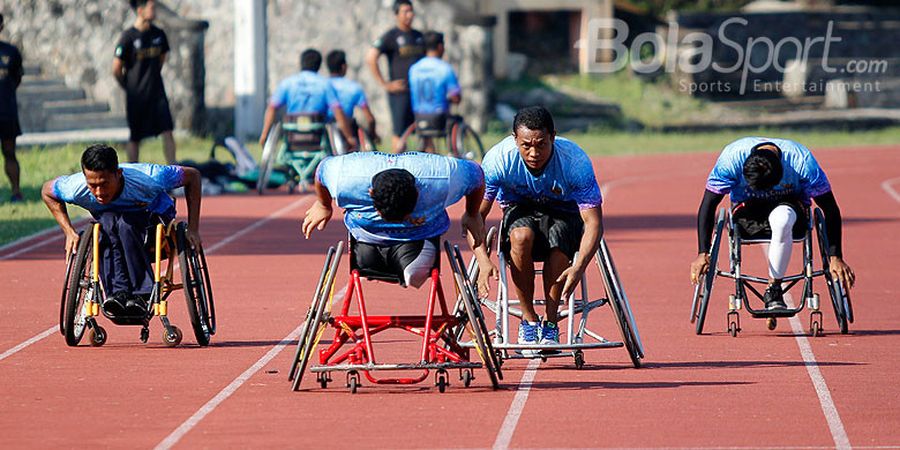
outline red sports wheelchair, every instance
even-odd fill
[[[333,312],[335,278],[345,243],[341,242],[329,248],[313,297],[298,338],[298,344],[289,374],[293,391],[298,390],[311,358],[317,357],[319,363],[308,368],[315,374],[317,383],[325,389],[332,380],[331,372],[346,372],[346,386],[355,394],[361,384],[361,374],[372,384],[410,385],[424,382],[434,370],[434,381],[440,392],[444,392],[449,385],[449,370],[458,369],[463,386],[469,387],[474,378],[474,369],[483,368],[487,371],[492,387],[497,390],[502,375],[498,355],[493,349],[481,310],[478,306],[476,290],[464,272],[461,255],[458,247],[444,241],[444,248],[452,273],[457,296],[454,309],[450,311],[442,286],[439,267],[440,257],[435,258],[435,265],[431,270],[431,283],[424,315],[368,315],[362,287],[362,278],[403,285],[403,281],[397,277],[355,266],[353,254],[355,243],[351,237],[349,248],[351,267],[349,280],[338,311]],[[378,363],[372,336],[392,329],[402,330],[421,338],[421,349],[416,363]],[[466,331],[471,336],[479,361],[471,361],[469,349],[460,345],[460,338]],[[418,376],[406,377],[381,377],[374,373],[399,370],[418,372]],[[319,349],[319,341],[328,327],[335,331],[330,344]],[[349,313],[355,299],[357,314]]]

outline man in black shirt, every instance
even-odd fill
[[[172,132],[174,126],[161,75],[161,71],[170,48],[166,35],[163,31],[152,24],[155,16],[155,0],[131,0],[130,3],[137,13],[137,17],[132,27],[123,32],[117,45],[113,65],[113,73],[119,83],[126,92],[126,113],[130,131],[130,136],[127,148],[129,161],[138,162],[139,144],[142,139],[162,134],[165,157],[169,165],[175,162],[175,144]]]
[[[11,187],[11,202],[19,202],[23,199],[19,184],[20,168],[15,154],[16,142],[16,137],[22,134],[19,126],[16,95],[16,90],[21,82],[23,71],[21,54],[16,47],[8,43],[0,41],[0,142],[2,142],[2,152],[4,159],[5,172],[10,181]],[[3,17],[0,13],[0,32],[4,27]]]
[[[400,147],[400,138],[408,127],[414,120],[408,87],[408,74],[410,66],[425,56],[424,38],[422,33],[412,28],[412,23],[415,16],[411,0],[396,0],[393,7],[396,18],[396,26],[388,31],[373,43],[373,47],[367,55],[366,61],[376,80],[387,91],[393,126],[393,146],[396,152]],[[383,54],[388,57],[390,81],[385,81],[378,66],[378,57]]]

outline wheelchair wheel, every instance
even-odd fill
[[[479,136],[472,128],[465,123],[461,122],[454,125],[451,131],[450,147],[452,156],[472,160],[481,161],[484,155],[484,148]]]
[[[278,154],[278,149],[281,139],[281,123],[276,123],[270,130],[264,145],[263,151],[258,169],[257,188],[258,195],[263,195],[268,184],[273,171]]]
[[[76,253],[71,253],[67,255],[66,264],[66,273],[60,300],[59,325],[59,330],[61,335],[65,336],[66,308],[68,296],[70,279],[72,274],[72,265],[75,259]]]
[[[697,335],[702,334],[706,315],[711,294],[716,276],[718,255],[720,251],[720,245],[724,231],[725,217],[725,208],[720,208],[710,251],[710,257],[709,266],[706,274],[701,277],[699,290],[695,290],[695,299],[692,306],[694,313],[691,320],[695,322],[695,330]]]
[[[93,294],[92,289],[91,272],[93,248],[93,240],[90,231],[92,227],[88,227],[86,232],[81,232],[77,250],[72,259],[67,276],[68,284],[65,294],[64,317],[61,324],[67,345],[76,347],[82,339],[87,324],[86,301],[90,300]]]
[[[360,126],[357,129],[357,137],[359,144],[358,151],[377,151],[374,140],[370,134]]]
[[[309,325],[315,310],[315,305],[319,296],[333,258],[335,254],[335,249],[333,246],[328,249],[323,267],[314,292],[311,306],[307,311],[306,315],[303,320],[300,332],[298,336],[298,344],[292,361],[294,362],[289,371],[288,380],[293,382],[297,369],[297,365],[304,346],[306,331]]]
[[[641,360],[644,356],[643,348],[632,312],[607,245],[604,239],[601,239],[597,255],[597,264],[600,270],[610,305],[614,313],[622,335],[625,346],[634,367],[641,368]]]
[[[416,124],[414,123],[408,127],[400,138],[400,147],[398,153],[409,151],[416,151],[420,150],[421,144],[421,140],[416,130]]]
[[[852,322],[852,307],[849,293],[845,291],[841,283],[833,278],[830,272],[830,264],[828,250],[829,244],[825,228],[824,215],[820,209],[816,207],[815,214],[815,223],[824,276],[839,328],[842,334],[846,334],[850,331],[848,323]]]
[[[187,226],[183,221],[176,225],[176,236],[182,280],[184,294],[187,306],[187,310],[197,343],[201,346],[207,346],[210,341],[211,335],[215,333],[213,297],[206,264],[205,257],[201,258],[203,248],[194,248],[187,239]]]

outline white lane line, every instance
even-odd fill
[[[262,219],[242,229],[205,250],[207,254],[211,254],[225,245],[271,221],[299,207],[312,197],[306,197],[297,200]],[[58,330],[58,325],[53,325],[48,329],[4,352],[0,357],[0,361],[32,345],[53,334],[53,330]],[[39,245],[45,244],[50,241],[45,241]],[[6,256],[11,257],[19,252]]]
[[[900,204],[900,192],[893,188],[893,184],[897,183],[900,179],[900,177],[896,177],[898,178],[889,179],[882,182],[881,185],[882,189],[886,192],[896,201]]]
[[[531,359],[528,364],[517,387],[517,391],[499,431],[492,448],[495,450],[503,450],[508,449],[518,423],[525,406],[534,379],[536,374],[536,370],[541,363],[541,359]]]

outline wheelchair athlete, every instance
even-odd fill
[[[333,214],[332,199],[345,210],[344,222],[356,244],[353,253],[356,259],[352,264],[367,271],[398,278],[404,286],[420,287],[429,277],[439,255],[439,240],[451,224],[446,208],[465,197],[466,210],[461,220],[463,233],[468,232],[474,242],[483,243],[485,233],[483,219],[477,210],[485,189],[481,167],[474,162],[437,155],[413,152],[394,155],[377,152],[365,152],[326,158],[318,166],[315,184],[317,200],[307,212],[301,229],[307,239],[313,231],[324,229]]]
[[[483,159],[486,188],[480,211],[484,218],[489,213],[495,200],[499,201],[504,214],[500,235],[503,250],[509,257],[513,286],[523,309],[523,318],[518,331],[519,344],[559,345],[558,312],[559,301],[573,292],[597,249],[603,232],[602,223],[601,195],[590,159],[576,143],[556,135],[552,116],[544,107],[536,106],[522,109],[515,116],[512,135],[495,145]],[[498,279],[498,268],[489,258],[486,247],[483,243],[474,250],[480,269],[478,282],[480,295],[487,295],[489,278]],[[534,308],[534,261],[543,261],[544,292],[546,300],[545,321],[541,322]],[[576,250],[581,257],[571,265]]]
[[[767,310],[786,310],[781,283],[791,257],[793,236],[803,236],[809,222],[807,214],[811,198],[824,213],[828,242],[829,270],[847,291],[855,283],[855,274],[843,260],[841,240],[841,215],[829,182],[809,149],[792,140],[757,137],[746,137],[733,142],[724,148],[708,178],[704,194],[698,213],[698,232],[699,254],[691,265],[691,281],[697,285],[701,276],[709,270],[709,253],[716,208],[726,194],[730,194],[735,224],[741,228],[747,239],[771,239],[767,255],[768,261],[769,282],[763,297]]]
[[[461,100],[461,90],[455,72],[450,64],[442,60],[444,52],[444,37],[442,33],[434,32],[429,32],[424,35],[426,51],[426,56],[411,66],[409,70],[409,79],[411,95],[411,103],[417,126],[425,132],[438,132],[446,134],[451,103],[458,104]],[[425,152],[435,152],[433,137],[423,136]],[[427,124],[426,128],[418,124]]]
[[[100,277],[107,295],[102,308],[114,316],[143,316],[154,284],[149,252],[145,248],[148,232],[160,220],[168,224],[176,215],[174,200],[166,192],[179,187],[184,187],[188,213],[188,239],[194,247],[200,248],[199,219],[201,199],[201,179],[199,171],[190,167],[136,163],[119,164],[116,149],[103,144],[96,144],[88,147],[83,153],[81,159],[82,172],[56,178],[45,183],[42,190],[43,200],[66,236],[65,251],[68,256],[78,247],[79,236],[72,224],[66,208],[66,202],[85,208],[101,226]]]
[[[377,144],[379,140],[376,130],[376,120],[368,105],[366,97],[361,85],[357,82],[346,77],[347,65],[345,52],[341,50],[333,50],[326,56],[326,63],[330,75],[328,80],[335,91],[343,111],[355,132],[360,127],[353,118],[354,110],[358,108],[363,114],[368,125],[366,132]],[[335,121],[334,111],[329,108],[327,118],[330,123]],[[365,150],[363,142],[359,142],[359,148]]]

